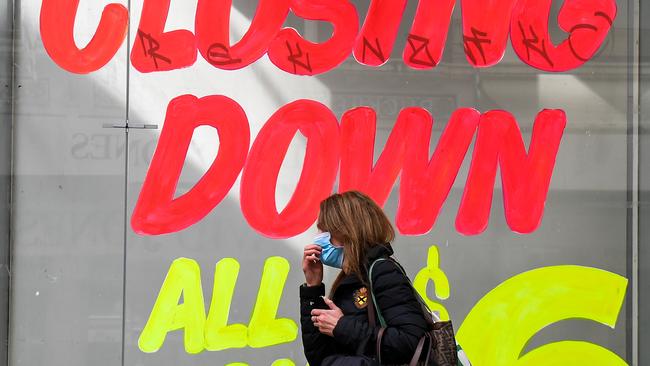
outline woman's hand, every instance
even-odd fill
[[[303,256],[302,266],[306,281],[308,286],[317,286],[322,283],[323,275],[323,265],[320,259],[321,252],[322,250],[320,246],[313,244],[305,246]]]
[[[333,331],[337,324],[340,318],[344,315],[340,308],[335,305],[333,301],[323,296],[324,301],[328,305],[330,309],[315,309],[311,311],[313,325],[318,328],[320,333],[333,337]]]

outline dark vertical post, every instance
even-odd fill
[[[13,66],[13,0],[5,0],[0,5],[0,147],[0,366],[6,366],[8,362],[8,338],[10,279],[10,242],[11,188],[12,146]]]
[[[650,364],[650,349],[646,345],[650,344],[650,225],[650,178],[650,144],[650,37],[648,33],[650,29],[650,4],[640,0],[640,25],[639,36],[640,68],[639,93],[640,97],[639,116],[639,239],[639,254],[638,258],[639,268],[639,365]]]

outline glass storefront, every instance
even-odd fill
[[[453,321],[459,341],[474,366],[563,364],[650,365],[650,340],[649,168],[650,151],[648,106],[648,7],[640,1],[588,0],[544,1],[274,1],[164,1],[41,1],[5,1],[0,24],[0,365],[228,365],[305,365],[299,326],[298,286],[305,281],[301,269],[302,247],[312,242],[319,200],[342,189],[360,189],[379,201],[397,229],[396,255],[432,308]],[[326,287],[337,273],[325,270]]]

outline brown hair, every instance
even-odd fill
[[[331,297],[341,281],[347,274],[354,274],[365,284],[367,284],[367,274],[363,264],[367,250],[373,246],[392,242],[395,236],[394,230],[389,220],[379,206],[369,196],[357,191],[349,191],[338,194],[334,194],[321,202],[317,226],[319,230],[330,233],[332,237],[344,244],[344,261],[342,271],[333,283],[330,295]]]

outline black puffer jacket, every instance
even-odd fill
[[[368,301],[372,301],[364,284],[356,276],[350,275],[342,280],[334,295],[333,301],[345,314],[338,322],[333,332],[334,338],[321,334],[311,321],[311,310],[315,308],[328,308],[319,297],[325,295],[325,285],[310,287],[302,285],[300,289],[302,338],[305,355],[311,366],[364,364],[345,357],[361,354],[371,357],[375,356],[376,337],[380,327],[369,324],[367,309]],[[428,329],[421,307],[407,279],[394,262],[381,260],[373,269],[373,288],[378,305],[387,323],[387,328],[382,339],[381,351],[382,362],[388,364],[408,363],[413,355],[420,339]],[[374,246],[368,251],[365,262],[366,268],[376,259],[391,256],[393,251],[389,244]]]

